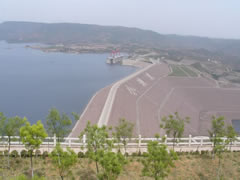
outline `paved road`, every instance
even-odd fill
[[[100,127],[108,124],[109,119],[112,109],[113,104],[115,99],[116,93],[121,84],[122,84],[133,78],[142,73],[146,71],[153,66],[155,65],[153,64],[152,64],[148,66],[127,77],[115,83],[112,87],[109,93],[103,109],[100,117],[98,122],[98,126]]]

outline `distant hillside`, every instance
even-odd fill
[[[89,25],[83,24],[61,23],[52,24],[42,23],[18,22],[6,22],[1,24],[0,25],[0,39],[5,40],[9,42],[34,42],[52,44],[61,43],[65,44],[80,43],[111,43],[115,44],[136,43],[143,43],[146,45],[151,45],[158,44],[159,38],[165,38],[157,33],[151,31],[141,30],[136,28],[114,27],[109,26]]]
[[[56,23],[52,24],[44,23],[20,22],[5,22],[0,25],[0,40],[4,40],[11,43],[32,43],[30,42],[49,44],[82,44],[86,43],[91,44],[91,43],[104,44],[114,44],[122,46],[130,46],[152,48],[158,50],[167,50],[171,53],[183,56],[199,57],[204,59],[208,57],[218,58],[224,61],[228,61],[234,64],[240,64],[240,40],[214,39],[201,37],[170,35],[164,35],[148,30],[143,30],[136,28],[131,28],[116,26],[104,26],[83,24],[63,23]]]

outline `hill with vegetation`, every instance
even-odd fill
[[[120,50],[126,50],[135,51],[141,49],[149,49],[159,53],[160,54],[168,55],[173,59],[177,60],[186,57],[201,60],[213,59],[231,64],[234,68],[239,67],[240,70],[240,40],[228,39],[216,39],[204,37],[169,35],[164,35],[153,31],[117,26],[105,26],[84,24],[64,23],[45,23],[23,22],[5,22],[0,25],[0,40],[4,40],[10,43],[41,43],[51,45],[61,44],[66,46],[76,44],[89,45],[93,44],[118,46]]]

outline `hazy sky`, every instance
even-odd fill
[[[240,0],[0,0],[0,22],[7,21],[26,21],[49,22],[70,22],[105,25],[118,25],[132,27],[136,27],[153,30],[165,34],[170,34],[193,35],[215,37],[232,38],[236,38],[240,39]]]

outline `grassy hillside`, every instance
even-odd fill
[[[184,155],[180,155],[178,160],[175,163],[175,168],[171,169],[169,177],[165,179],[172,180],[184,180],[188,179],[195,180],[216,180],[217,174],[218,158],[212,159],[209,154],[200,155],[186,154]],[[240,176],[240,152],[235,152],[233,153],[225,153],[222,162],[221,171],[220,171],[222,179],[237,180]],[[79,158],[76,166],[72,168],[71,172],[66,179],[85,180],[87,179],[92,180],[96,180],[95,168],[94,164],[88,163],[87,159],[83,158]],[[9,179],[20,174],[24,174],[30,177],[29,162],[29,158],[13,158],[11,161],[11,169],[0,169],[0,180]],[[149,180],[152,178],[142,177],[141,172],[142,168],[141,159],[144,157],[129,157],[128,159],[129,163],[125,166],[124,170],[118,179],[119,180]],[[55,180],[60,179],[55,168],[53,167],[49,158],[44,158],[38,157],[34,159],[35,171],[35,175],[43,176],[50,180]],[[4,161],[4,160],[2,156],[0,159],[2,166]]]

